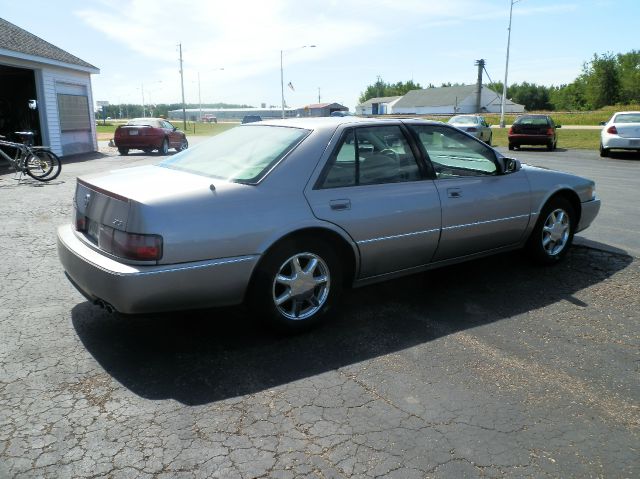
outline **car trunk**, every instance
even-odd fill
[[[623,138],[640,138],[640,123],[617,123],[615,126],[619,136]]]
[[[546,135],[549,127],[546,123],[542,124],[525,124],[513,123],[511,131],[516,134],[533,135]]]

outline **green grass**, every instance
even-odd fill
[[[600,130],[566,129],[558,129],[557,131],[559,148],[566,148],[585,149],[598,150],[600,139]],[[498,146],[507,147],[508,143],[507,136],[508,128],[493,128],[493,145]]]

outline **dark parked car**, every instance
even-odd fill
[[[551,151],[555,149],[557,145],[557,139],[556,128],[560,128],[562,125],[555,125],[550,116],[546,115],[523,115],[518,117],[511,127],[508,133],[508,145],[509,151],[524,145],[546,145],[547,149]]]
[[[243,124],[257,122],[262,121],[262,120],[261,116],[257,115],[245,115],[243,118],[241,123]]]
[[[341,117],[354,116],[354,113],[348,111],[342,110],[339,110],[331,112],[330,116],[333,117]]]
[[[188,143],[185,133],[179,130],[169,122],[161,118],[137,118],[129,120],[125,125],[119,126],[116,130],[114,136],[114,142],[118,150],[121,155],[127,155],[130,149],[136,149],[142,150],[146,153],[150,153],[154,150],[158,150],[158,154],[167,155],[169,148],[174,148],[178,152],[188,148]]]

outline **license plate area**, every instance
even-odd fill
[[[129,131],[129,135],[131,136],[135,136],[139,134],[139,131],[136,129],[129,129],[131,130],[127,130]]]

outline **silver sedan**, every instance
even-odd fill
[[[539,263],[554,264],[568,252],[574,234],[590,225],[601,208],[592,181],[573,175],[522,165],[515,159],[507,158],[466,133],[442,123],[419,120],[385,120],[348,117],[267,121],[239,126],[157,164],[113,171],[104,175],[77,179],[74,223],[58,228],[59,258],[71,282],[94,304],[123,313],[144,313],[247,303],[255,312],[282,329],[301,330],[315,324],[331,310],[344,288],[363,285],[522,247]]]
[[[489,145],[492,145],[492,131],[489,124],[488,124],[483,116],[473,115],[458,115],[449,119],[448,124],[452,125],[483,141]]]

